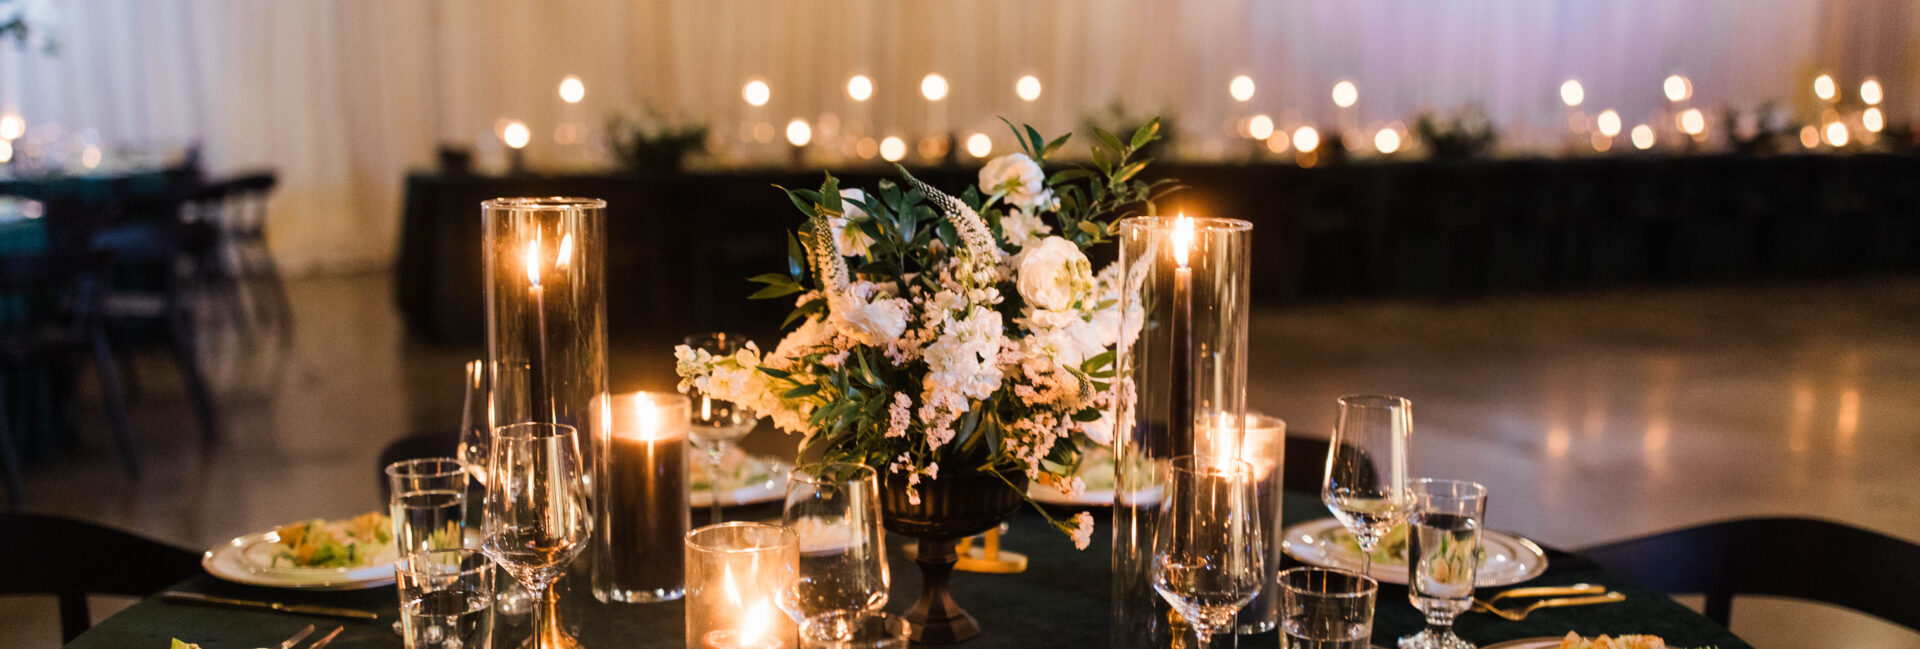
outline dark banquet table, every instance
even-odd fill
[[[952,587],[958,600],[980,620],[984,635],[961,646],[986,648],[1099,647],[1108,646],[1109,538],[1105,522],[1087,551],[1076,551],[1035,513],[1024,512],[1014,517],[1003,547],[1030,556],[1029,570],[1015,575],[957,574]],[[250,599],[347,607],[378,613],[379,621],[352,621],[171,603],[148,598],[107,619],[67,645],[72,648],[164,648],[175,636],[211,649],[273,645],[310,622],[324,632],[338,623],[346,628],[329,649],[400,647],[402,639],[389,628],[397,616],[396,590],[391,586],[345,592],[300,592],[243,586],[200,575],[176,585],[174,589]],[[1461,637],[1481,645],[1513,639],[1563,635],[1572,630],[1586,635],[1636,633],[1661,635],[1671,646],[1734,649],[1750,646],[1726,630],[1664,595],[1642,588],[1574,554],[1548,549],[1549,567],[1543,575],[1523,585],[1601,584],[1627,596],[1623,603],[1541,610],[1518,623],[1475,612],[1462,615],[1456,626]],[[583,631],[586,646],[665,648],[684,647],[681,603],[621,606],[604,624],[588,623]],[[1393,647],[1395,638],[1419,630],[1422,616],[1408,603],[1405,587],[1383,584],[1378,597],[1374,644]],[[901,555],[895,535],[890,559],[894,595],[889,609],[903,610],[920,587],[918,571]],[[1287,492],[1282,507],[1288,526],[1328,515],[1315,495]],[[1271,633],[1241,638],[1242,646],[1276,646],[1279,640]],[[511,638],[512,629],[495,637]]]

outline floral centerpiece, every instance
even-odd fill
[[[807,221],[790,237],[787,271],[751,278],[764,286],[752,298],[796,298],[788,334],[770,351],[751,345],[734,355],[717,357],[683,346],[676,349],[681,386],[741,404],[803,439],[802,453],[868,465],[905,482],[907,499],[919,504],[918,486],[949,472],[1023,476],[1072,495],[1082,488],[1074,474],[1085,450],[1111,443],[1114,351],[1120,336],[1142,323],[1119,312],[1121,279],[1116,262],[1095,273],[1086,250],[1110,241],[1114,221],[1134,211],[1153,212],[1155,200],[1173,189],[1171,182],[1138,179],[1149,161],[1133,155],[1158,137],[1158,119],[1140,126],[1127,141],[1096,128],[1090,166],[1051,169],[1047,161],[1070,137],[1046,140],[1032,127],[1013,129],[1023,151],[994,158],[979,171],[979,183],[953,198],[901,170],[905,183],[881,182],[873,192],[842,188],[830,174],[818,190],[785,190]],[[1084,511],[1067,521],[1049,520],[1085,549],[1094,523]]]

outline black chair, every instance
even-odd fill
[[[1918,631],[1920,626],[1920,545],[1834,522],[1800,518],[1754,518],[1720,522],[1586,548],[1581,554],[1610,570],[1667,593],[1701,593],[1706,596],[1704,615],[1723,625],[1728,623],[1733,595],[1766,595],[1807,599],[1850,608]]]
[[[111,528],[69,519],[41,515],[0,513],[0,595],[51,595],[58,598],[63,642],[70,642],[92,624],[85,595],[98,594],[145,597],[200,573],[199,554]]]
[[[232,300],[232,313],[240,325],[253,329],[276,329],[282,346],[291,342],[292,311],[278,268],[266,244],[265,234],[268,198],[278,182],[273,172],[256,172],[233,177],[201,186],[185,195],[180,216],[183,222],[212,228],[217,242],[199,264],[210,284],[218,285]]]
[[[107,415],[124,467],[130,476],[138,473],[139,463],[129,423],[118,370],[100,316],[99,266],[90,257],[53,254],[0,256],[0,295],[5,295],[17,312],[0,319],[0,363],[17,375],[31,371],[73,366],[90,354],[94,363]],[[9,486],[9,502],[18,505],[24,498],[19,444],[11,429],[9,413],[28,404],[5,404],[0,409],[0,470]]]
[[[127,340],[141,340],[152,335],[164,335],[182,375],[205,442],[211,445],[220,439],[216,410],[198,361],[195,323],[186,295],[181,267],[208,244],[209,230],[169,219],[145,219],[104,228],[89,239],[89,251],[110,260],[112,276],[102,300],[102,316],[108,325]]]

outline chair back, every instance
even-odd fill
[[[185,198],[186,220],[212,224],[227,236],[237,238],[257,238],[264,235],[267,200],[277,183],[275,172],[265,171],[240,175],[207,184],[189,193]]]
[[[63,641],[68,643],[91,625],[85,595],[102,594],[145,597],[200,573],[199,554],[115,529],[76,520],[34,514],[0,513],[0,595],[53,595],[59,599]]]
[[[1602,566],[1666,593],[1700,593],[1706,595],[1705,616],[1727,625],[1734,595],[1767,595],[1811,600],[1846,607],[1920,632],[1920,550],[1920,545],[1834,522],[1802,518],[1755,518],[1724,521],[1592,547],[1580,552]]]

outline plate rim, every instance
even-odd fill
[[[1486,588],[1508,586],[1531,580],[1545,573],[1550,563],[1544,549],[1531,539],[1519,534],[1500,530],[1489,529],[1482,532],[1491,535],[1499,535],[1539,557],[1538,568],[1524,572],[1515,580],[1477,583],[1475,588]],[[1302,545],[1292,539],[1311,527],[1316,530],[1342,527],[1337,518],[1328,517],[1314,519],[1286,526],[1281,531],[1281,550],[1290,557],[1303,563],[1318,567],[1330,567],[1303,557],[1296,548]],[[1404,575],[1375,575],[1368,575],[1380,582],[1405,586],[1406,580]],[[1315,530],[1315,536],[1324,532]]]
[[[250,543],[259,541],[272,531],[242,535],[205,551],[202,556],[201,566],[208,574],[226,581],[245,585],[300,590],[358,590],[394,584],[395,578],[390,566],[378,576],[355,579],[322,579],[309,581],[296,577],[276,577],[268,573],[256,573],[245,570],[244,557],[239,556]],[[224,565],[222,561],[232,561],[235,565],[230,568]],[[373,564],[360,569],[375,568],[380,564]]]
[[[1549,647],[1557,648],[1563,638],[1546,636],[1518,638],[1481,646],[1480,649],[1545,649]]]

